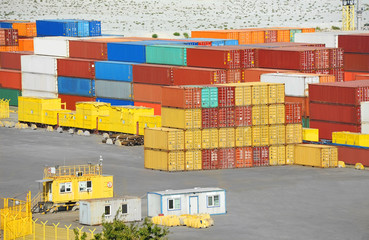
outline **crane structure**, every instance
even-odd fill
[[[342,3],[342,30],[346,31],[350,31],[355,30],[355,5],[354,0],[343,0]]]

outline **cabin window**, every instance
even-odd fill
[[[86,192],[92,191],[92,182],[90,181],[83,181],[79,182],[79,190],[80,192],[84,192],[88,191]]]
[[[67,193],[72,192],[72,184],[71,182],[67,182],[65,183],[60,183],[60,193]]]
[[[220,199],[219,195],[211,195],[213,196],[208,196],[208,207],[219,207],[220,205],[220,203],[219,199]]]
[[[128,213],[128,209],[127,204],[122,204],[122,214],[127,214]]]
[[[180,204],[180,198],[175,198],[173,199],[169,199],[168,202],[168,209],[171,210],[179,210],[181,209]]]
[[[105,207],[105,216],[110,216],[111,214],[111,207],[112,206],[108,205],[106,206]]]

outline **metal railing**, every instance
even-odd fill
[[[61,177],[83,176],[87,175],[91,176],[96,175],[102,175],[102,166],[101,164],[91,165],[93,164],[88,164],[86,165],[81,165],[65,166],[45,167],[44,170],[44,179],[50,178]]]

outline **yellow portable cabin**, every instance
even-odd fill
[[[110,103],[96,102],[76,102],[75,127],[77,128],[93,130],[91,129],[97,129],[98,127],[98,117],[101,116],[107,116],[109,115],[110,107],[111,109]]]
[[[113,189],[113,176],[108,176],[102,175],[102,164],[91,165],[93,164],[89,164],[85,165],[64,166],[46,167],[44,169],[44,176],[42,180],[38,180],[37,182],[41,182],[43,186],[43,190],[40,194],[39,202],[56,204],[67,203],[73,203],[82,200],[101,198],[108,198],[113,197],[114,192]]]
[[[64,127],[68,127],[75,128],[76,126],[76,113],[73,111],[69,111],[71,112],[60,112],[59,115],[59,126]]]

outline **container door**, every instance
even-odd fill
[[[197,196],[193,196],[189,198],[189,214],[197,214],[199,213],[198,204],[198,198]]]

